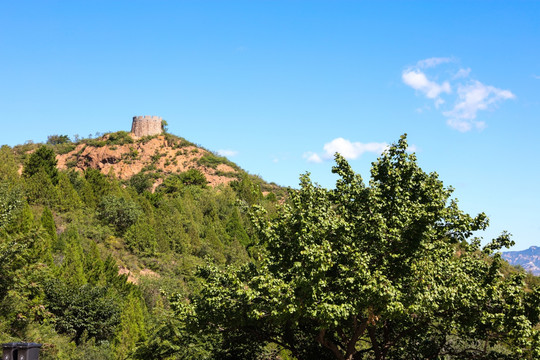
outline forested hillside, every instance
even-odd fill
[[[118,132],[95,139],[84,139],[74,144],[65,136],[50,136],[48,144],[27,144],[11,148],[4,145],[0,150],[0,342],[25,340],[43,343],[41,359],[125,359],[172,315],[168,297],[173,293],[187,296],[200,289],[195,274],[196,267],[206,262],[222,265],[247,262],[250,258],[249,248],[254,235],[241,206],[260,204],[273,213],[278,200],[274,191],[280,189],[248,174],[227,160],[171,134],[134,140],[127,133]],[[131,166],[141,171],[118,177],[114,170]]]
[[[171,134],[134,140],[128,133],[120,132],[72,143],[66,136],[52,135],[47,143],[0,147],[0,342],[27,341],[42,343],[41,359],[517,359],[540,358],[540,294],[537,278],[508,266],[497,251],[512,244],[507,233],[483,246],[472,234],[489,226],[485,214],[470,216],[462,211],[435,173],[426,173],[417,166],[415,155],[408,153],[405,135],[375,162],[367,185],[338,154],[333,171],[339,176],[335,189],[324,189],[312,183],[307,174],[301,177],[300,190],[285,190],[248,174],[230,161]]]

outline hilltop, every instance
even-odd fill
[[[120,179],[126,180],[141,172],[158,174],[162,177],[170,174],[183,172],[192,169],[197,169],[205,175],[210,185],[226,184],[235,179],[240,178],[242,171],[237,165],[227,160],[186,140],[170,134],[135,138],[130,133],[116,132],[91,141],[81,142],[71,151],[57,156],[59,169],[64,170],[72,168],[78,171],[83,171],[89,167],[98,169],[105,174],[113,173]]]
[[[248,176],[261,187],[261,191],[265,194],[272,192],[284,193],[283,189],[275,184],[265,182],[257,176],[250,175],[236,164],[224,157],[191,142],[181,137],[168,133],[139,137],[125,131],[119,131],[104,134],[95,138],[82,139],[72,143],[66,135],[51,135],[48,142],[57,155],[57,166],[59,170],[73,170],[81,174],[88,168],[98,169],[104,175],[112,175],[121,180],[127,181],[135,175],[144,173],[152,183],[151,190],[154,191],[168,176],[185,172],[189,170],[196,170],[204,175],[207,185],[214,187],[219,185],[241,180],[244,176]],[[26,158],[40,145],[30,143],[13,148],[20,158],[20,172]]]

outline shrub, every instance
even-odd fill
[[[227,165],[231,167],[236,170],[239,170],[238,166],[226,158],[209,152],[208,152],[202,156],[197,162],[200,166],[206,166],[211,168],[216,169],[218,165],[223,164]]]
[[[76,159],[72,159],[67,161],[66,162],[65,164],[68,169],[70,169],[76,167],[77,163],[77,160]]]
[[[67,143],[72,143],[67,135],[49,135],[47,139],[47,144],[51,145],[55,145]]]
[[[197,169],[190,169],[178,175],[180,181],[185,185],[199,185],[203,187],[205,187],[208,182],[205,176],[202,172]]]
[[[152,182],[147,174],[142,173],[138,173],[130,178],[129,183],[137,192],[137,193],[141,194],[152,186]]]
[[[134,142],[131,136],[128,132],[124,131],[117,131],[119,132],[110,133],[106,142],[111,145],[119,145],[130,144]]]
[[[218,156],[211,153],[207,153],[201,157],[197,162],[200,166],[205,166],[216,169],[215,168],[220,164],[226,163],[227,161],[228,160],[223,157]]]

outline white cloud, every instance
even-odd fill
[[[424,95],[428,99],[433,100],[435,109],[440,109],[443,116],[447,117],[447,124],[451,127],[462,132],[470,131],[474,128],[480,130],[486,127],[485,122],[476,119],[479,110],[493,110],[499,103],[516,97],[511,91],[497,88],[493,86],[485,85],[479,81],[470,78],[471,68],[457,68],[457,64],[448,65],[455,69],[451,71],[440,72],[439,75],[444,75],[449,79],[442,81],[432,79],[438,79],[437,73],[432,68],[444,63],[456,63],[453,58],[444,57],[438,58],[434,57],[418,61],[416,66],[406,68],[402,73],[402,82]],[[449,96],[455,98],[454,107],[444,106]],[[416,109],[417,113],[430,109],[425,106]],[[540,80],[540,76],[532,75]],[[451,93],[454,88],[458,92]],[[442,95],[446,95],[444,100]]]
[[[328,143],[323,146],[324,152],[323,157],[327,159],[331,159],[334,155],[337,152],[347,159],[355,159],[362,155],[362,154],[366,152],[381,153],[388,145],[385,143],[379,143],[373,142],[369,143],[353,142],[340,137],[335,139]]]
[[[217,151],[218,155],[226,157],[233,157],[237,155],[238,153],[238,151],[226,149],[222,149]]]
[[[469,121],[457,119],[448,119],[446,123],[451,127],[461,132],[466,132],[471,130],[472,128],[472,123]]]
[[[443,99],[439,99],[439,95],[442,93],[451,93],[451,88],[449,83],[445,82],[441,84],[428,80],[426,75],[422,71],[415,69],[410,69],[403,72],[402,77],[404,83],[421,92],[427,97],[431,99],[436,99],[436,103]]]
[[[540,76],[535,74],[531,75],[533,76],[533,78],[540,80]]]
[[[447,124],[459,131],[465,132],[470,130],[474,127],[478,129],[482,129],[486,126],[484,122],[475,120],[477,116],[477,112],[481,110],[492,110],[502,101],[515,98],[514,94],[508,90],[499,89],[492,86],[485,85],[478,81],[473,81],[465,85],[459,85],[457,91],[459,99],[452,110],[443,112],[443,115],[449,118]]]
[[[434,67],[440,64],[451,62],[453,61],[453,59],[448,57],[434,57],[422,60],[421,60],[417,62],[417,67],[420,68],[429,68]]]
[[[303,154],[303,158],[307,159],[308,162],[316,163],[320,163],[323,161],[319,155],[315,153],[311,152],[307,152]]]
[[[428,111],[431,110],[431,106],[427,104],[426,104],[421,107],[416,108],[415,111],[420,114]]]
[[[470,68],[464,69],[465,68],[460,68],[453,77],[455,79],[463,78],[467,78],[469,75],[471,71],[471,69]]]
[[[416,145],[412,144],[410,145],[408,145],[407,152],[411,153],[416,152],[418,151],[418,147]]]
[[[378,154],[382,153],[388,149],[389,145],[383,142],[381,143],[373,142],[367,143],[355,142],[339,137],[323,145],[323,153],[318,154],[310,151],[303,154],[303,158],[312,163],[319,163],[333,159],[336,152],[339,153],[348,160],[354,160],[368,152]],[[417,151],[417,147],[414,145],[409,145],[407,152],[413,152]]]

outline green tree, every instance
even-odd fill
[[[0,230],[1,230],[10,225],[19,213],[21,212],[25,202],[23,196],[23,192],[18,186],[14,186],[10,183],[6,181],[0,181]]]
[[[99,249],[95,241],[87,241],[85,245],[87,246],[84,250],[85,254],[84,259],[84,266],[85,276],[89,284],[95,285],[104,280],[104,263],[101,257]]]
[[[47,137],[47,144],[51,145],[55,145],[67,143],[71,142],[68,135],[58,135],[54,134],[56,135],[51,135]]]
[[[246,202],[249,206],[250,205],[258,204],[263,197],[260,186],[253,182],[247,174],[243,174],[240,180],[231,182],[230,185],[237,194],[239,198]]]
[[[140,296],[133,289],[124,300],[120,321],[114,342],[115,348],[116,358],[121,359],[127,359],[130,351],[135,348],[136,344],[144,340],[146,335],[145,322],[145,310],[144,303]]]
[[[426,173],[419,168],[414,154],[408,154],[405,136],[391,147],[373,164],[369,186],[353,171],[343,157],[336,155],[337,164],[332,170],[340,177],[332,191],[315,186],[307,175],[301,176],[301,189],[290,194],[290,202],[282,207],[277,217],[270,220],[256,207],[253,216],[260,240],[260,262],[225,269],[209,266],[201,269],[202,289],[188,304],[178,300],[175,304],[178,317],[198,331],[205,332],[211,336],[242,333],[240,348],[246,341],[258,344],[277,344],[299,359],[327,358],[346,359],[537,359],[540,355],[539,329],[540,293],[538,289],[527,290],[523,282],[523,275],[499,276],[502,259],[496,251],[512,243],[506,233],[482,248],[478,239],[471,237],[474,231],[486,229],[488,222],[484,213],[472,217],[458,209],[456,200],[451,198],[452,188],[445,188],[436,173]]]
[[[200,170],[196,169],[190,169],[186,171],[179,174],[179,179],[182,184],[187,185],[196,185],[200,186],[205,187],[208,182],[205,176]]]
[[[25,233],[18,233],[11,235],[3,232],[0,236],[0,315],[3,311],[1,304],[9,289],[13,287],[18,270],[26,266],[32,261],[32,251],[35,243],[41,241],[42,233],[39,229],[35,228]]]
[[[85,339],[94,339],[98,341],[107,340],[112,340],[117,326],[120,321],[120,312],[119,301],[108,294],[106,287],[92,286],[88,284],[77,287],[67,285],[57,280],[51,280],[45,286],[45,293],[48,306],[50,312],[55,315],[55,326],[58,332],[68,334],[78,346]]]
[[[23,169],[23,175],[27,178],[39,173],[42,169],[47,175],[53,184],[56,184],[58,179],[58,170],[56,167],[57,163],[56,156],[54,152],[50,147],[43,145],[31,154]]]
[[[98,170],[90,167],[85,170],[84,176],[85,174],[86,184],[89,185],[88,189],[84,189],[84,183],[83,186],[83,192],[89,192],[89,194],[85,194],[84,197],[87,197],[91,200],[88,200],[89,204],[95,201],[97,204],[101,198],[106,195],[109,195],[112,189],[112,185],[109,179],[103,174]]]
[[[70,286],[78,287],[87,283],[84,265],[85,256],[81,244],[81,238],[77,230],[74,226],[69,226],[61,237],[61,241],[65,243],[65,251],[61,265],[58,270],[59,274],[59,278],[63,279],[64,282]]]
[[[129,184],[136,190],[138,194],[142,194],[144,191],[148,191],[152,185],[152,181],[150,178],[147,174],[141,172],[132,176],[129,181]]]
[[[130,227],[126,230],[125,236],[126,244],[130,250],[137,254],[150,256],[155,255],[157,246],[155,232],[153,227],[149,225],[147,221],[145,221],[145,217],[141,217],[140,221],[137,221]]]
[[[0,147],[0,181],[7,181],[11,183],[16,183],[19,178],[17,161],[16,160],[12,149],[8,145],[4,145]]]
[[[112,195],[109,195],[104,197],[98,207],[98,211],[97,212],[98,218],[108,224],[112,225],[119,233],[123,234],[129,227],[137,222],[137,220],[143,213],[138,204],[130,200],[126,200],[125,198]]]
[[[58,196],[57,203],[56,205],[58,209],[65,212],[81,208],[82,207],[82,203],[80,198],[72,184],[67,174],[60,172],[58,178],[58,183],[56,187]]]
[[[184,185],[180,179],[178,174],[174,174],[164,179],[163,183],[159,185],[156,189],[156,192],[160,193],[171,194],[179,192],[184,186]]]
[[[39,168],[36,173],[24,179],[24,184],[27,201],[32,204],[44,204],[51,207],[55,205],[58,201],[58,195],[57,190],[50,177],[47,173],[44,168]]]
[[[41,219],[41,223],[48,236],[51,243],[55,243],[57,239],[57,233],[56,226],[55,224],[53,215],[51,211],[48,207],[45,207],[42,214]]]
[[[161,128],[163,133],[167,133],[168,131],[168,122],[166,120],[162,120],[161,124]]]
[[[166,178],[163,182],[156,190],[163,193],[170,194],[178,192],[186,186],[191,185],[199,186],[205,188],[208,182],[204,174],[199,170],[195,169],[191,169],[186,171],[179,174],[174,174]]]
[[[53,246],[57,241],[57,229],[55,224],[53,215],[51,211],[48,207],[45,207],[42,214],[40,221],[42,226],[45,231],[46,235],[43,240],[42,253],[39,255],[48,262],[52,264],[52,250]]]
[[[235,208],[232,212],[226,224],[226,230],[231,239],[239,241],[242,245],[247,246],[249,245],[250,241],[249,237],[246,232],[244,227],[242,224],[240,215],[239,210]]]

